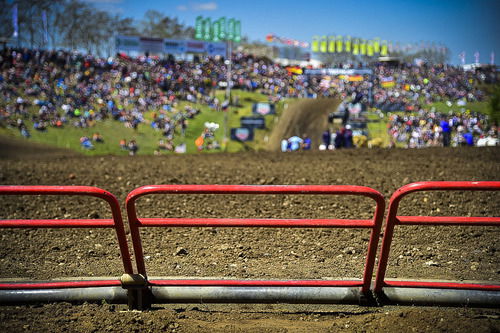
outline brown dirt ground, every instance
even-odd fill
[[[328,114],[336,110],[340,102],[338,99],[327,98],[323,99],[300,99],[288,104],[278,120],[278,124],[273,129],[268,143],[267,150],[272,151],[280,151],[281,140],[289,138],[295,135],[302,137],[307,134],[312,140],[312,149],[315,151],[322,141],[322,132],[329,128],[328,119]]]
[[[396,189],[410,182],[432,180],[497,180],[500,173],[500,148],[397,150],[348,150],[331,152],[211,154],[178,156],[86,157],[38,146],[34,148],[35,156],[16,144],[1,140],[0,185],[92,185],[111,191],[123,203],[128,192],[139,186],[152,184],[345,184],[369,186],[379,191],[388,199]],[[169,304],[144,312],[126,311],[125,305],[90,304],[76,305],[61,303],[40,305],[0,307],[0,327],[2,331],[81,332],[97,331],[256,332],[378,332],[427,331],[500,332],[500,309],[430,307],[373,307],[326,305],[253,305]],[[368,232],[351,229],[306,229],[150,228],[141,231],[149,276],[168,276],[312,279],[330,277],[361,277]],[[500,241],[498,228],[478,227],[397,227],[388,270],[388,277],[483,280],[500,281]],[[20,278],[41,279],[82,276],[120,276],[122,271],[114,234],[107,230],[25,230],[1,229],[0,234],[0,278]],[[209,196],[155,195],[139,199],[139,216],[148,217],[348,217],[371,218],[374,206],[369,199],[317,196]],[[110,217],[107,207],[94,199],[49,197],[3,196],[0,218],[65,218]],[[455,215],[500,216],[499,193],[485,192],[416,194],[402,201],[402,215]]]

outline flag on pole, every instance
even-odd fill
[[[385,57],[386,56],[388,55],[388,45],[386,40],[383,40],[381,46],[380,51],[380,55]]]
[[[475,63],[478,64],[479,62],[480,54],[477,50],[474,54],[475,59]]]
[[[335,40],[335,36],[329,36],[328,41],[328,52],[331,53],[335,53],[335,46],[336,42]]]
[[[326,36],[322,36],[320,43],[320,52],[325,53],[327,52],[327,38]]]
[[[199,39],[197,40],[203,39],[203,29],[204,21],[202,16],[198,16],[196,19],[195,24],[195,39]]]
[[[230,18],[228,21],[227,34],[227,39],[229,40],[233,40],[234,38],[234,32],[235,22],[234,18]]]
[[[381,38],[377,37],[373,40],[373,49],[374,53],[380,53],[380,39]]]
[[[340,35],[338,35],[336,41],[337,41],[336,45],[336,49],[338,53],[344,52],[343,51],[343,37]]]
[[[345,42],[345,51],[349,53],[351,52],[351,46],[352,42],[351,41],[351,37],[349,36],[347,36]]]
[[[357,38],[355,38],[352,47],[352,52],[354,55],[358,55],[359,53],[359,39]]]
[[[367,48],[367,55],[371,57],[374,55],[374,50],[373,43],[370,39],[370,41],[368,41]]]
[[[495,53],[493,52],[491,52],[490,57],[490,64],[493,65],[495,64]]]
[[[44,32],[44,42],[47,43],[48,43],[48,31],[47,14],[45,10],[43,11],[42,12],[42,21]]]
[[[461,59],[461,64],[464,65],[465,65],[465,59],[466,55],[465,51],[462,51],[459,55],[460,61]]]
[[[12,12],[12,21],[14,33],[13,31],[13,37],[16,38],[18,37],[18,6],[16,3],[13,7]]]
[[[391,88],[395,86],[395,82],[393,77],[391,76],[387,77],[382,77],[380,81],[382,87],[385,88]]]
[[[361,55],[366,55],[366,42],[363,38],[360,44],[360,51]]]
[[[227,36],[226,21],[226,19],[227,18],[223,17],[219,19],[219,39],[223,41],[226,40]]]
[[[317,36],[313,36],[313,38],[311,44],[311,51],[314,52],[319,52],[319,37]]]
[[[212,30],[213,34],[212,39],[213,42],[219,42],[220,40],[220,36],[219,38],[220,32],[220,21],[218,20],[216,21],[214,21],[212,25]]]
[[[234,42],[239,43],[241,40],[241,21],[239,20],[235,20],[234,27]]]

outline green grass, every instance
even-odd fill
[[[429,105],[427,109],[434,107],[436,110],[438,112],[446,114],[450,111],[452,111],[455,113],[460,113],[464,111],[470,110],[472,112],[478,112],[484,114],[489,114],[489,107],[487,101],[482,101],[480,102],[470,102],[463,106],[460,106],[455,103],[453,103],[451,107],[444,102],[436,102]]]
[[[368,131],[370,140],[378,138],[382,139],[382,147],[387,147],[390,141],[389,136],[387,132],[387,124],[388,118],[386,114],[382,119],[376,112],[368,112],[368,120],[371,120],[367,124]]]
[[[154,129],[147,123],[141,123],[136,131],[125,127],[123,123],[109,119],[101,122],[96,122],[94,127],[82,129],[68,125],[61,129],[50,127],[44,132],[40,132],[33,129],[32,121],[25,121],[31,136],[28,140],[53,146],[71,149],[89,155],[127,155],[128,151],[123,151],[119,145],[120,139],[135,140],[139,147],[138,154],[151,155],[157,148],[158,142],[162,137],[162,132]],[[179,102],[177,109],[182,110],[188,104],[200,109],[201,113],[188,120],[188,125],[185,137],[181,137],[181,133],[175,132],[174,144],[186,143],[188,153],[197,153],[197,148],[194,143],[203,131],[205,122],[217,122],[220,127],[215,133],[215,139],[222,145],[221,149],[230,152],[236,152],[246,150],[259,150],[265,147],[265,136],[269,134],[274,122],[274,116],[266,116],[267,130],[255,130],[255,141],[244,144],[229,140],[230,128],[240,126],[240,117],[252,115],[252,103],[267,101],[267,96],[261,94],[236,90],[231,93],[233,97],[238,96],[241,107],[230,107],[227,113],[213,110],[205,105],[195,104],[183,101]],[[86,150],[81,148],[79,140],[82,136],[91,137],[94,132],[99,132],[103,137],[105,143],[94,143],[95,150]],[[21,137],[19,131],[15,128],[0,128],[0,135]],[[227,114],[227,135],[228,139],[227,146],[223,145],[224,131],[224,118]],[[218,91],[216,95],[220,101],[224,100],[225,91]],[[151,120],[153,111],[145,113],[145,120]],[[282,103],[279,103],[277,110],[281,109]],[[35,113],[35,108],[31,109]]]

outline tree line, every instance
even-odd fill
[[[56,49],[64,48],[85,50],[86,52],[101,55],[110,54],[113,48],[115,35],[134,35],[163,38],[193,38],[195,29],[182,23],[176,18],[170,17],[156,10],[148,10],[140,20],[115,14],[98,9],[90,3],[79,0],[0,0],[0,37],[2,41],[10,44],[33,48]],[[17,6],[18,37],[14,38],[13,10]],[[46,32],[44,26],[44,15],[46,19]]]

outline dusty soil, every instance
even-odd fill
[[[7,145],[3,140],[0,164],[0,185],[90,185],[109,190],[123,203],[128,192],[139,186],[151,184],[345,184],[369,186],[379,191],[388,199],[397,188],[411,182],[429,180],[497,180],[500,173],[500,148],[400,150],[350,150],[333,152],[216,154],[146,157],[86,157],[38,147],[34,157],[14,143]],[[196,331],[225,332],[230,331],[277,332],[324,332],[429,331],[500,332],[500,309],[410,307],[373,307],[326,305],[223,305],[197,304],[160,306],[149,312],[130,312],[122,305],[93,304],[75,305],[61,303],[30,306],[0,306],[0,328],[4,331],[165,331],[188,332]],[[307,229],[149,228],[141,231],[149,276],[166,276],[311,279],[328,277],[361,278],[369,232],[350,229]],[[397,227],[388,270],[388,277],[500,281],[500,241],[498,228],[476,227]],[[120,276],[122,269],[114,234],[107,230],[26,230],[2,229],[0,233],[0,278],[18,278],[41,279],[82,276]],[[370,199],[318,196],[211,196],[155,195],[139,199],[139,217],[348,217],[371,218],[374,206]],[[48,197],[4,196],[0,205],[0,218],[94,218],[111,216],[106,206],[94,199]],[[402,202],[402,215],[455,215],[500,216],[500,193],[484,192],[414,194]]]
[[[268,143],[267,150],[272,151],[280,151],[281,140],[289,138],[295,135],[302,137],[307,134],[312,140],[312,150],[317,149],[322,141],[321,137],[323,132],[328,128],[328,114],[336,110],[341,100],[330,98],[323,99],[300,99],[292,103],[288,104],[278,120],[278,124],[274,128]]]

